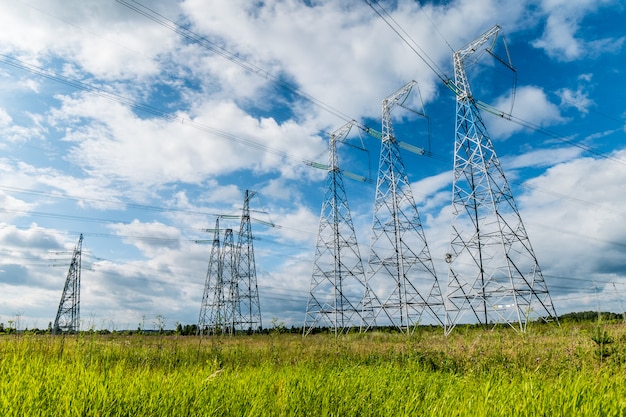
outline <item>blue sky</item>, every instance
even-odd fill
[[[326,174],[302,161],[327,162],[328,134],[352,118],[380,130],[381,100],[411,80],[417,80],[430,122],[431,137],[424,121],[398,111],[394,124],[399,139],[430,150],[432,156],[403,155],[440,282],[447,282],[444,258],[449,242],[455,98],[436,75],[364,1],[139,1],[5,0],[0,6],[0,119],[0,321],[19,320],[21,327],[45,327],[55,316],[73,248],[80,233],[84,233],[81,311],[82,327],[135,328],[140,322],[149,328],[162,316],[168,327],[197,321],[210,250],[210,232],[217,214],[239,214],[246,188],[260,193],[252,200],[254,241],[263,323],[268,326],[273,318],[298,326],[303,322]],[[513,115],[535,129],[482,113],[511,187],[558,312],[598,309],[621,311],[626,289],[626,229],[623,186],[626,179],[624,79],[626,52],[623,24],[626,8],[620,0],[467,0],[424,3],[406,0],[380,3],[429,58],[448,76],[452,76],[452,53],[497,23],[501,26],[517,76]],[[514,74],[487,55],[467,70],[477,99],[509,111]],[[344,179],[363,258],[367,258],[375,185]],[[375,180],[380,142],[355,131],[350,143],[366,149],[342,145],[338,149],[341,167]],[[420,108],[418,95],[413,94],[408,105]]]

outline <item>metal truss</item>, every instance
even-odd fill
[[[234,322],[236,330],[248,333],[256,333],[262,330],[261,310],[258,291],[251,222],[249,206],[250,200],[256,193],[252,191],[246,190],[245,193],[239,236],[236,251],[235,259],[236,273],[236,287],[233,292],[234,299]]]
[[[457,96],[452,207],[453,216],[450,252],[445,256],[449,266],[447,294],[446,333],[450,332],[460,321],[477,322],[489,326],[504,323],[524,332],[530,319],[539,318],[547,319],[557,317],[545,282],[509,186],[472,94],[464,66],[465,59],[493,37],[492,49],[500,28],[495,26],[476,40],[454,54],[455,88]]]
[[[436,324],[443,324],[444,306],[443,298],[422,225],[391,122],[391,110],[396,105],[402,105],[416,83],[412,81],[385,99],[382,104],[382,141],[375,199],[368,274],[368,288],[376,296],[371,298],[377,303],[375,319],[369,326],[393,326],[406,333],[412,332],[416,325],[429,321]]]
[[[307,336],[314,328],[328,327],[336,334],[346,333],[353,329],[360,331],[367,322],[368,311],[364,310],[364,298],[366,294],[366,283],[363,265],[343,183],[342,172],[339,168],[336,152],[336,142],[345,140],[355,122],[349,122],[330,135],[329,144],[329,159],[325,196],[322,206],[315,256],[308,301],[305,316],[303,333]]]
[[[64,288],[52,330],[53,334],[68,333],[75,333],[80,331],[80,290],[81,264],[83,235],[81,234],[77,243],[74,249]]]

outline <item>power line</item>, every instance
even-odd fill
[[[261,143],[226,132],[188,118],[169,113],[149,105],[140,103],[132,99],[104,89],[78,80],[70,77],[64,76],[5,54],[0,54],[0,62],[5,64],[31,73],[75,88],[79,90],[85,91],[106,99],[152,115],[160,117],[169,122],[177,122],[223,139],[240,144],[288,159],[300,162],[306,164],[308,161],[285,152],[268,146]]]
[[[327,104],[281,78],[231,52],[211,41],[205,37],[195,33],[162,15],[149,7],[134,0],[115,0],[120,4],[140,14],[162,26],[178,34],[187,40],[196,44],[220,56],[250,72],[263,78],[271,80],[315,105],[346,122],[352,120],[352,118],[339,110]]]
[[[447,85],[451,82],[449,77],[443,73],[443,72],[431,58],[407,33],[376,0],[372,1],[368,0],[364,0],[372,9],[403,41],[432,71],[443,83]]]
[[[456,94],[458,93],[456,87],[450,78],[438,67],[433,59],[409,36],[406,32],[376,0],[364,0],[376,13],[400,38],[431,70],[446,86]],[[536,132],[579,148],[599,157],[626,165],[626,161],[620,159],[608,154],[599,151],[589,146],[576,142],[533,123],[512,115],[511,112],[505,112],[487,104],[477,99],[476,103],[479,108],[506,120]],[[511,68],[511,66],[498,57],[492,51],[486,50],[498,60]],[[436,27],[431,19],[431,24]]]

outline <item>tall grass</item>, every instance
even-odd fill
[[[404,415],[461,416],[570,416],[574,415],[607,416],[626,415],[626,333],[621,326],[604,327],[614,340],[610,354],[597,357],[592,327],[540,327],[525,336],[506,329],[490,331],[462,329],[445,338],[440,331],[424,330],[411,337],[386,333],[355,334],[336,339],[328,335],[316,335],[304,338],[294,335],[271,335],[244,337],[208,337],[110,336],[85,335],[61,337],[41,336],[0,336],[0,416],[300,416],[400,416]]]

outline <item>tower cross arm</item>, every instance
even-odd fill
[[[461,49],[455,52],[453,56],[454,66],[454,72],[455,78],[454,83],[448,81],[447,85],[454,93],[457,97],[457,101],[471,98],[471,91],[463,63],[466,57],[474,53],[491,38],[494,37],[491,49],[496,41],[497,35],[502,28],[496,24],[490,29]]]
[[[497,24],[491,28],[474,40],[472,41],[463,48],[455,52],[454,56],[458,56],[462,59],[474,53],[493,36],[497,36],[497,35],[502,28]],[[495,44],[495,38],[494,41]]]

